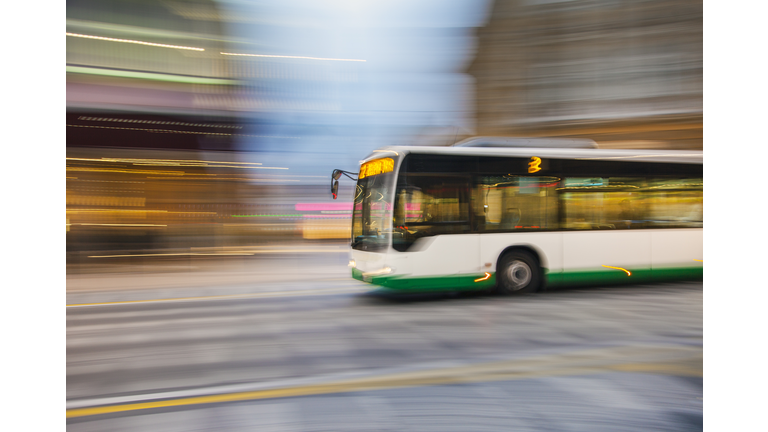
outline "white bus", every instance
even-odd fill
[[[447,147],[402,146],[379,149],[361,162],[353,205],[350,265],[355,279],[402,292],[446,290],[496,290],[506,294],[525,293],[562,285],[657,281],[703,277],[703,153],[699,151],[651,151],[598,149],[594,141],[585,140],[478,137]],[[335,170],[331,185],[335,197],[339,178],[342,172]]]

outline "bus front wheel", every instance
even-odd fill
[[[534,292],[538,289],[541,280],[538,262],[531,254],[521,250],[517,250],[509,252],[503,256],[499,263],[497,271],[498,291],[503,294],[518,294]]]

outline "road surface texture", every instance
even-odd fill
[[[350,279],[344,252],[296,251],[289,253],[193,260],[154,261],[150,269],[125,262],[71,274],[67,285],[67,430],[72,431],[480,431],[679,431],[702,430],[702,282],[567,289],[514,297],[487,295],[433,296],[402,298],[370,296],[369,285]]]

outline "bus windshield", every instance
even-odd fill
[[[389,173],[374,175],[359,180],[356,187],[352,220],[352,249],[368,251],[379,251],[385,249],[390,243],[392,227],[392,209],[393,195],[392,188],[394,184],[394,171]]]

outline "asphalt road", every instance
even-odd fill
[[[369,286],[331,274],[315,280],[262,282],[259,290],[134,291],[121,297],[113,292],[107,297],[85,293],[69,296],[67,311],[67,429],[71,431],[198,431],[479,430],[597,431],[702,430],[702,282],[557,290],[518,297],[478,295],[397,299],[372,297],[362,293]]]

